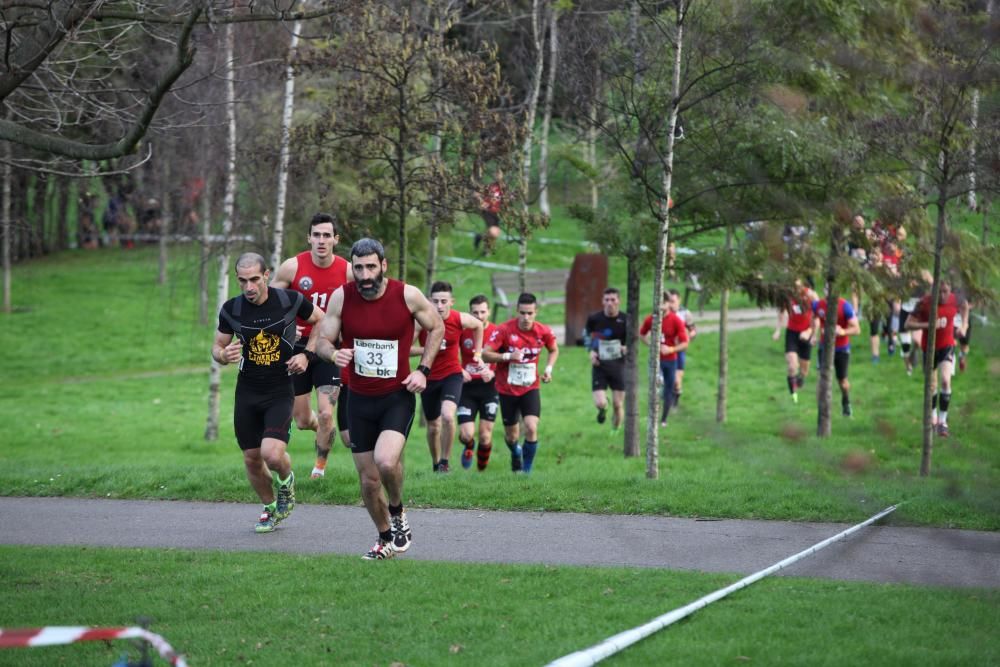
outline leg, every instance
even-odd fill
[[[325,469],[332,446],[334,429],[333,416],[339,392],[339,388],[328,385],[317,387],[317,423],[315,447],[316,451],[316,461],[311,475],[313,479],[323,477],[325,473]]]
[[[476,453],[477,457],[477,468],[480,472],[487,467],[492,448],[492,434],[495,423],[493,420],[484,419],[481,415],[479,423],[479,442]]]
[[[523,472],[530,473],[533,467],[533,463],[538,447],[538,431],[539,417],[534,415],[525,415],[523,420],[525,427],[525,433],[523,449]]]
[[[441,408],[441,415],[439,419],[440,431],[440,438],[441,458],[446,462],[449,460],[455,437],[455,420],[457,408],[456,403],[450,400],[443,400]]]
[[[435,471],[439,471],[439,463],[441,459],[441,451],[440,440],[442,425],[440,415],[437,418],[427,421],[427,426],[426,435],[433,466]]]
[[[353,458],[359,477],[361,496],[366,509],[380,534],[389,532],[389,522],[388,507],[381,481],[379,470],[375,463],[374,451],[354,453]]]
[[[243,450],[243,456],[247,477],[252,487],[264,505],[269,505],[275,502],[275,497],[271,473],[261,455],[261,448]]]
[[[264,437],[262,440],[260,454],[265,463],[270,470],[277,473],[280,479],[287,479],[291,473],[291,463],[290,458],[287,452],[287,443],[277,439]]]
[[[603,424],[606,420],[606,412],[608,407],[608,403],[606,393],[606,389],[593,389],[592,394],[593,403],[597,409],[597,422]]]
[[[614,429],[618,429],[624,421],[624,410],[625,390],[612,390],[613,404],[613,412],[612,425]]]
[[[316,431],[318,428],[318,417],[313,411],[310,402],[310,393],[307,393],[295,396],[293,407],[293,418],[299,430],[309,430]]]

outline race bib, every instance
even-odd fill
[[[605,361],[610,360],[622,359],[622,348],[621,341],[617,339],[605,340],[598,340],[598,358]]]
[[[793,303],[791,308],[793,313],[797,315],[798,315],[802,314],[802,310],[799,304],[797,303]]]
[[[955,329],[961,329],[963,322],[962,315],[958,312],[954,317],[953,321]]]
[[[527,387],[533,385],[536,379],[536,365],[532,363],[523,363],[511,362],[509,365],[508,378],[508,382],[513,386]]]
[[[380,378],[394,378],[398,371],[398,341],[393,340],[367,339],[356,339],[354,341],[354,372],[361,377]]]

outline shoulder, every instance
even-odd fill
[[[295,276],[298,271],[298,256],[291,257],[282,262],[276,272],[274,282],[283,286],[291,286]]]

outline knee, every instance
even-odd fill
[[[307,406],[303,409],[296,409],[293,415],[296,425],[299,430],[309,430],[313,424],[313,413],[311,407]]]
[[[456,406],[450,402],[442,406],[441,415],[438,421],[440,426],[439,427],[446,423],[450,425],[454,423],[456,412]]]
[[[359,476],[362,494],[368,496],[377,493],[381,488],[381,479],[377,467],[372,466],[370,470],[366,469]]]
[[[442,422],[441,417],[432,420],[428,420],[427,425],[427,432],[429,436],[435,436],[439,434],[441,430]]]
[[[318,411],[317,416],[320,425],[328,429],[332,429],[333,423],[333,411],[332,407],[329,406],[322,408]]]

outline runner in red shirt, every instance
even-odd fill
[[[475,358],[475,329],[464,329],[460,339],[460,348],[464,383],[457,413],[459,428],[459,440],[464,446],[461,462],[464,469],[471,468],[475,438],[475,418],[479,415],[479,443],[475,451],[478,471],[483,471],[487,467],[492,447],[492,434],[499,405],[499,398],[495,383],[496,364],[486,364]],[[481,294],[471,298],[469,308],[470,314],[483,324],[483,340],[487,342],[498,327],[489,321],[490,305],[486,296]]]
[[[771,338],[776,341],[780,339],[782,327],[785,329],[785,355],[787,372],[786,380],[793,402],[798,403],[798,389],[804,386],[804,382],[809,370],[813,338],[812,315],[812,304],[818,297],[811,287],[796,278],[793,296],[787,300],[778,311],[778,324]]]
[[[431,286],[430,301],[444,322],[445,331],[441,346],[432,366],[426,389],[421,394],[422,410],[427,423],[427,438],[434,472],[450,473],[449,460],[455,436],[455,416],[463,388],[463,367],[460,358],[460,339],[465,328],[473,331],[472,357],[478,361],[481,355],[483,340],[483,324],[470,314],[451,309],[454,304],[453,289],[450,283],[439,281]],[[418,337],[419,344],[411,348],[411,356],[422,355],[428,332],[421,330]]]
[[[842,415],[849,417],[853,414],[849,396],[850,384],[848,378],[848,372],[850,356],[850,343],[849,336],[860,333],[860,324],[851,303],[842,298],[838,302],[834,348],[834,363],[835,373],[842,393]],[[824,341],[821,336],[827,315],[826,298],[813,302],[814,324],[813,338],[819,340],[819,363],[823,365],[824,353]]]
[[[951,397],[951,380],[954,370],[955,324],[956,316],[960,317],[961,325],[959,336],[964,337],[969,318],[969,305],[964,299],[960,299],[952,290],[952,285],[948,279],[942,279],[939,291],[932,376],[933,410],[932,421],[939,436],[946,438],[949,434],[947,420]],[[915,311],[907,318],[905,326],[910,330],[929,330],[931,295],[929,294],[919,302]],[[925,366],[930,356],[927,351],[927,333],[921,339],[921,346],[924,351]],[[937,378],[940,374],[940,392],[937,392]]]
[[[402,503],[404,475],[402,456],[415,411],[415,394],[423,391],[444,335],[444,324],[432,305],[416,287],[386,277],[387,264],[383,245],[374,239],[364,238],[355,243],[351,251],[352,270],[356,280],[337,289],[331,297],[317,342],[317,353],[321,358],[334,361],[349,380],[348,415],[353,459],[359,475],[362,499],[378,531],[377,543],[362,557],[369,560],[387,559],[407,550],[411,546],[412,535]],[[414,333],[414,320],[428,332],[427,343],[417,369],[410,372],[409,353]],[[336,340],[342,341],[341,349],[334,349]]]
[[[507,194],[503,171],[499,167],[495,173],[495,180],[487,186],[483,193],[476,193],[482,217],[486,225],[485,234],[476,233],[474,239],[474,248],[478,249],[485,239],[486,250],[492,249],[501,232],[499,215],[504,205]]]
[[[311,219],[308,240],[310,249],[284,261],[276,273],[271,286],[290,289],[300,292],[316,307],[325,310],[330,296],[338,287],[353,279],[352,269],[346,260],[333,254],[340,239],[335,217],[326,213],[318,213]],[[308,354],[308,367],[305,373],[294,376],[295,394],[293,417],[299,430],[316,430],[316,460],[311,475],[312,479],[323,478],[333,439],[333,414],[340,392],[340,375],[335,365]],[[304,347],[313,326],[300,319],[297,323],[298,338],[295,352],[305,354]],[[315,386],[316,392],[316,412],[311,408],[310,396]],[[346,424],[340,424],[342,432],[346,431]]]
[[[505,439],[512,456],[512,471],[530,473],[538,445],[538,427],[541,410],[539,379],[546,383],[550,382],[559,351],[557,342],[549,327],[535,321],[538,306],[536,297],[530,293],[521,293],[517,303],[517,317],[499,326],[490,337],[483,351],[484,362],[497,363],[496,383],[505,431]],[[543,348],[548,350],[547,364],[540,378],[538,371],[540,355]],[[523,446],[519,443],[519,418],[524,420],[525,432]]]
[[[674,312],[670,308],[670,295],[667,291],[662,294],[663,301],[660,306],[661,318],[661,333],[659,341],[660,366],[663,383],[663,400],[660,426],[665,428],[674,397],[678,353],[687,349],[689,339],[684,321]],[[647,344],[652,344],[653,315],[649,315],[644,321],[639,330],[640,337]]]

